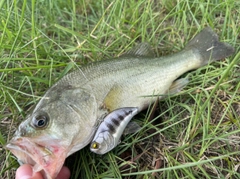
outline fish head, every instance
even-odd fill
[[[39,102],[31,114],[29,114],[23,122],[19,126],[13,137],[7,145],[6,147],[17,157],[20,164],[29,164],[33,166],[33,172],[41,172],[46,179],[56,178],[57,175],[62,167],[67,156],[84,147],[89,143],[94,132],[94,125],[96,121],[96,115],[95,100],[94,96],[90,93],[75,89],[69,90],[70,89],[63,91],[57,95],[56,90],[49,91]]]

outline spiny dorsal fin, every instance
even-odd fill
[[[153,57],[154,57],[154,53],[152,49],[151,50],[151,46],[148,43],[144,42],[145,43],[141,43],[137,45],[131,49],[127,52],[123,54],[123,56],[127,56],[131,55],[136,56]]]

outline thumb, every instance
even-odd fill
[[[27,164],[25,164],[21,166],[17,169],[16,174],[16,179],[43,179],[42,175],[38,172],[37,173],[33,173],[32,166]]]

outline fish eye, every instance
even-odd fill
[[[47,126],[48,124],[49,118],[47,114],[43,113],[41,114],[39,114],[33,117],[32,123],[35,128],[37,128],[41,129]]]
[[[99,148],[99,144],[97,142],[93,142],[91,145],[91,148],[94,149],[98,149]]]

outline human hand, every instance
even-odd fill
[[[34,173],[33,173],[31,165],[25,164],[21,166],[17,169],[16,173],[16,177],[14,178],[19,179],[43,179],[43,178],[40,172]],[[70,177],[70,171],[67,167],[63,166],[63,167],[59,173],[56,179],[69,179]]]

